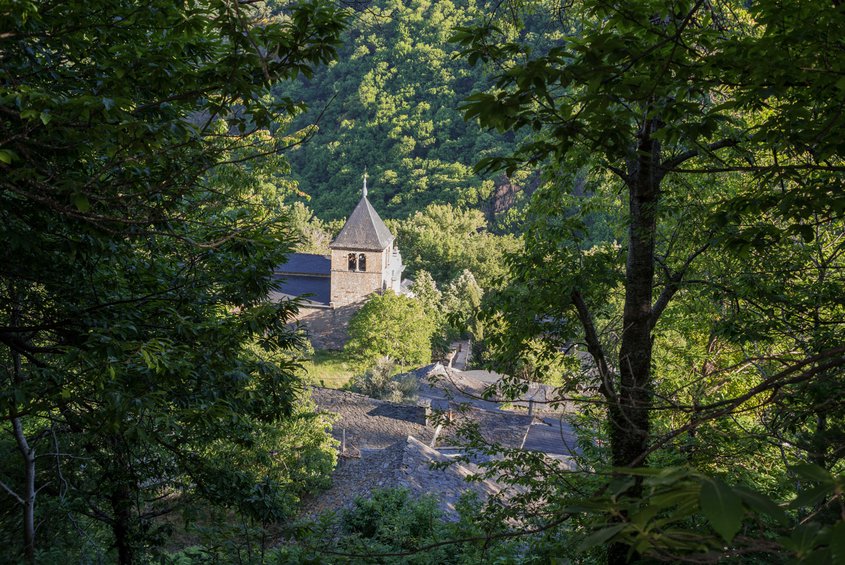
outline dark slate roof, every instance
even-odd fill
[[[428,443],[433,436],[433,428],[425,425],[424,409],[420,407],[375,399],[356,393],[319,387],[312,387],[311,396],[320,411],[330,412],[339,416],[333,424],[333,434],[336,439],[342,439],[342,430],[346,430],[347,447],[359,451],[363,449],[383,449],[412,435]]]
[[[279,287],[279,293],[290,296],[302,296],[307,294],[313,296],[306,296],[305,300],[314,303],[328,305],[330,301],[330,290],[331,278],[324,276],[288,275],[280,276],[278,275],[274,277]]]
[[[365,196],[361,199],[336,238],[330,246],[331,248],[376,251],[380,251],[388,247],[394,238]]]
[[[301,253],[292,253],[287,256],[287,261],[276,269],[277,273],[304,275],[319,275],[330,276],[331,268],[331,262],[330,257],[321,255]]]

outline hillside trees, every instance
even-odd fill
[[[298,348],[297,337],[286,328],[295,306],[268,304],[269,274],[279,264],[293,236],[276,207],[266,206],[272,172],[245,164],[260,156],[273,156],[301,139],[280,129],[300,107],[291,99],[270,100],[265,91],[274,81],[293,78],[333,58],[344,16],[333,5],[316,2],[260,9],[248,4],[210,1],[187,5],[164,2],[16,2],[0,6],[0,170],[0,236],[4,243],[0,252],[0,356],[4,372],[3,419],[13,441],[15,459],[3,457],[2,494],[23,519],[4,514],[4,529],[22,531],[22,554],[32,562],[38,549],[36,533],[49,542],[64,539],[56,554],[109,549],[80,549],[83,540],[97,538],[98,521],[109,530],[118,563],[133,563],[158,546],[166,533],[156,521],[159,516],[199,499],[234,510],[259,522],[282,515],[297,493],[319,484],[319,474],[280,476],[278,462],[263,451],[283,448],[273,425],[296,427],[293,404],[299,386],[294,360],[268,363],[245,347],[257,340],[260,350],[282,353]],[[315,433],[301,434],[303,445],[288,445],[309,469],[325,469],[331,458],[318,421]],[[224,454],[239,451],[244,468],[232,468]],[[52,511],[39,515],[35,497],[49,502]],[[264,438],[250,451],[256,433]],[[283,165],[273,158],[270,170]]]
[[[479,175],[471,169],[475,159],[513,146],[509,136],[496,135],[462,119],[457,104],[475,89],[487,86],[487,72],[455,57],[456,47],[448,42],[450,30],[486,13],[486,3],[469,0],[415,0],[409,3],[397,0],[376,0],[356,13],[354,24],[349,26],[337,63],[318,71],[313,78],[278,92],[307,101],[312,110],[296,121],[297,128],[317,124],[312,141],[290,154],[292,169],[302,191],[311,197],[310,205],[322,219],[343,219],[358,201],[360,175],[366,167],[371,175],[370,199],[384,217],[404,218],[434,202],[474,207],[484,203],[494,191],[494,175]]]
[[[329,245],[341,230],[343,225],[341,219],[330,222],[325,222],[316,217],[312,211],[302,202],[294,202],[285,206],[285,213],[290,217],[297,236],[296,252],[330,255]]]
[[[842,380],[843,348],[822,336],[843,334],[838,300],[826,290],[831,284],[842,292],[841,270],[820,257],[841,257],[838,243],[810,258],[808,248],[826,232],[841,235],[843,211],[842,171],[843,100],[841,42],[845,13],[833,2],[769,4],[686,2],[609,2],[598,0],[570,4],[563,17],[565,37],[549,51],[534,51],[491,26],[460,30],[456,35],[470,59],[503,65],[494,89],[470,97],[465,115],[499,131],[531,127],[536,133],[515,155],[482,161],[480,166],[513,168],[526,161],[550,161],[574,171],[589,168],[593,191],[622,192],[626,229],[621,250],[605,244],[587,249],[579,245],[588,230],[578,209],[566,207],[538,195],[534,210],[539,232],[527,238],[525,253],[512,261],[523,290],[535,284],[540,292],[507,298],[508,310],[530,336],[581,337],[597,373],[594,383],[606,406],[611,450],[610,464],[616,467],[645,465],[651,453],[685,432],[735,412],[813,395],[813,383],[828,391]],[[690,406],[665,397],[668,375],[655,372],[661,365],[667,316],[701,290],[696,316],[711,316],[718,322],[702,335],[711,347],[700,382],[717,375],[713,401],[693,398]],[[661,438],[656,438],[656,415],[676,409],[680,420]],[[624,563],[630,556],[628,547],[613,545],[608,559]],[[709,365],[722,342],[741,364],[731,369],[729,354]],[[780,319],[799,333],[776,338]],[[641,493],[641,476],[623,490],[635,498]],[[570,191],[577,183],[563,177],[555,190]],[[798,302],[809,315],[787,310],[786,304]],[[827,429],[821,419],[803,429]],[[801,267],[788,266],[801,253],[805,257]],[[733,375],[735,387],[725,386],[724,374]],[[813,283],[795,279],[796,267]],[[778,281],[761,284],[760,276]],[[815,347],[796,347],[795,340]],[[514,342],[526,335],[515,331]]]
[[[409,277],[413,277],[418,270],[425,270],[442,286],[459,277],[464,270],[469,270],[477,277],[482,287],[489,288],[507,273],[504,262],[505,253],[517,251],[519,241],[511,235],[498,235],[488,232],[485,216],[478,210],[462,208],[448,204],[432,204],[418,211],[405,220],[392,222],[390,226],[395,226],[397,238],[400,244]]]
[[[443,306],[448,319],[450,332],[455,337],[469,337],[477,343],[484,338],[484,328],[478,316],[478,312],[481,307],[484,291],[477,282],[472,272],[466,269],[445,287],[443,295]]]
[[[440,321],[443,314],[442,302],[443,296],[431,274],[424,270],[417,272],[412,288],[415,297],[420,303],[427,316],[434,320]]]
[[[447,314],[443,302],[443,295],[436,282],[426,270],[419,270],[415,275],[411,289],[415,298],[420,304],[427,317],[431,320],[434,326],[434,331],[432,335],[432,348],[434,357],[437,358],[447,353],[449,348],[449,331],[447,321]]]

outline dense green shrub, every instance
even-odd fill
[[[435,497],[428,495],[416,498],[405,488],[372,491],[370,498],[358,497],[350,508],[335,516],[325,516],[321,522],[302,529],[296,542],[278,548],[269,562],[282,564],[309,563],[339,564],[350,563],[474,565],[480,563],[513,563],[519,560],[526,549],[524,543],[503,539],[485,539],[483,530],[477,525],[481,506],[477,498],[470,494],[464,496],[455,506],[459,516],[457,521],[447,520],[440,508]]]
[[[426,315],[419,302],[410,297],[398,295],[389,290],[381,294],[374,295],[352,318],[349,325],[349,340],[345,348],[346,352],[360,360],[363,367],[372,366],[380,357],[389,357],[401,365],[422,365],[431,361],[431,337],[434,331],[434,324]]]
[[[355,375],[350,383],[350,390],[375,398],[395,402],[405,402],[414,400],[419,388],[419,381],[411,374],[395,374],[397,368],[395,364],[390,358],[385,357],[377,360],[375,365],[362,373]]]

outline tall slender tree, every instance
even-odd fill
[[[558,45],[536,51],[496,25],[459,29],[455,36],[470,60],[492,63],[503,69],[491,91],[474,95],[466,102],[466,116],[498,130],[532,129],[537,133],[514,155],[482,160],[479,167],[512,169],[526,162],[550,162],[577,170],[590,167],[592,179],[611,174],[624,197],[626,233],[623,242],[622,299],[618,339],[612,352],[600,333],[595,313],[607,306],[612,286],[589,278],[594,260],[574,247],[570,273],[553,273],[545,279],[559,282],[553,304],[561,310],[543,313],[542,320],[577,319],[598,376],[597,386],[606,403],[612,466],[644,466],[653,450],[656,387],[654,337],[668,308],[687,285],[702,257],[727,240],[740,249],[758,249],[796,236],[812,241],[814,217],[827,224],[842,221],[843,128],[841,78],[841,36],[845,15],[837,2],[767,3],[644,0],[636,2],[589,0],[567,4],[560,14],[564,28]],[[786,378],[811,378],[830,369],[841,371],[844,350],[834,346],[796,358],[790,353],[780,357],[790,370],[766,374],[751,396],[781,389]],[[710,184],[727,186],[730,173],[740,189],[725,189],[707,213],[692,219],[705,230],[681,230],[682,240],[672,236],[686,201],[694,205]],[[542,273],[547,258],[566,256],[559,241],[537,244],[529,262],[517,260],[524,273]],[[578,210],[564,210],[560,217],[548,221],[562,234],[577,227]],[[610,550],[611,562],[625,562],[630,548],[616,544]],[[638,479],[626,490],[628,496],[639,497],[642,483]],[[754,214],[769,214],[764,221],[747,221]]]

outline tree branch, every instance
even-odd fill
[[[680,288],[680,284],[693,261],[710,247],[712,241],[708,241],[688,257],[681,268],[673,274],[669,276],[669,280],[652,307],[651,320],[650,325],[653,330],[662,313],[668,305],[671,300]]]
[[[674,168],[688,160],[698,156],[702,153],[700,149],[695,149],[684,152],[679,155],[664,161],[660,164],[659,168],[666,172],[673,170]],[[703,147],[706,153],[710,153],[726,147],[733,147],[738,145],[738,141],[734,139],[725,139],[709,144]]]
[[[652,443],[648,450],[635,459],[629,466],[634,467],[641,464],[649,454],[663,447],[670,440],[697,427],[704,422],[722,417],[731,413],[744,403],[765,392],[771,391],[770,397],[767,402],[772,400],[777,390],[789,385],[803,382],[825,371],[845,365],[845,346],[840,346],[823,352],[805,359],[770,377],[740,396],[713,403],[706,406],[698,407],[688,423],[681,427],[666,434]],[[823,363],[807,368],[808,366],[827,359],[831,359]]]
[[[615,398],[615,393],[612,382],[610,380],[610,374],[604,352],[587,305],[579,291],[573,290],[571,295],[571,299],[576,309],[580,321],[585,333],[585,338],[588,349],[594,360],[598,369],[601,381],[600,392],[610,401]]]
[[[10,495],[18,501],[22,506],[24,504],[24,500],[8,486],[4,483],[6,482],[0,481],[0,486]]]
[[[628,179],[628,175],[624,170],[612,165],[606,165],[607,169],[619,177],[622,181],[627,183]]]

